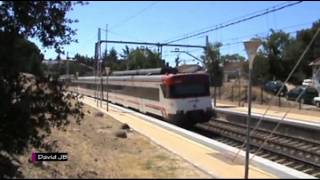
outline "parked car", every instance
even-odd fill
[[[313,104],[314,104],[318,107],[320,107],[320,97],[315,97],[313,100]]]
[[[316,89],[312,87],[308,86],[299,86],[291,90],[287,93],[287,100],[291,100],[295,101],[299,96],[301,97],[296,101],[301,101],[301,103],[306,104],[313,104],[314,102],[314,97],[317,97],[318,95],[318,93]],[[301,94],[301,96],[299,95]]]
[[[302,85],[307,86],[312,86],[313,84],[313,83],[312,79],[304,79],[302,83]]]
[[[280,89],[284,83],[280,81],[268,81],[264,86],[264,90],[268,92],[273,93],[275,96],[277,93]],[[280,91],[280,96],[285,96],[285,94],[286,94],[288,90],[286,85],[284,85],[284,86],[281,92]]]

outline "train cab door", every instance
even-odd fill
[[[145,93],[143,89],[144,88],[139,88],[139,97],[137,101],[138,101],[139,111],[143,113],[146,113],[147,112],[145,108],[145,104],[147,103],[144,97]]]

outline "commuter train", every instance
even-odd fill
[[[113,103],[137,110],[143,113],[151,114],[159,117],[171,123],[181,126],[192,126],[197,123],[206,122],[213,116],[215,116],[212,106],[212,102],[209,89],[209,76],[205,73],[164,73],[163,69],[159,68],[158,69],[121,71],[115,72],[110,76],[104,76],[98,80],[98,77],[91,76],[81,77],[71,80],[71,83],[69,87],[72,91],[89,96],[94,97],[97,87],[97,83],[100,83],[100,86],[103,93],[103,99],[106,100],[107,96],[106,92],[108,91],[108,100]]]

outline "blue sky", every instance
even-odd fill
[[[138,41],[151,42],[164,42],[167,40],[212,26],[223,23],[229,20],[236,18],[286,2],[284,1],[230,1],[228,2],[210,1],[131,1],[91,1],[88,5],[80,6],[75,6],[73,11],[69,12],[67,16],[73,19],[78,19],[79,23],[73,24],[72,27],[78,29],[75,37],[80,42],[65,46],[65,50],[71,56],[77,53],[84,55],[93,56],[94,50],[94,44],[97,40],[99,27],[105,29],[107,23],[109,28],[108,40]],[[267,36],[269,28],[278,29],[282,29],[286,32],[292,32],[304,28],[310,27],[313,22],[320,19],[319,11],[320,7],[320,2],[310,2],[302,3],[255,19],[222,29],[208,33],[210,43],[211,42],[219,41],[225,44],[244,41],[252,38],[256,34],[263,36]],[[222,54],[233,53],[238,53],[245,56],[244,45],[240,43],[232,46],[224,46],[220,49]],[[205,35],[177,42],[180,44],[190,44],[205,45]],[[177,54],[171,52],[175,47],[163,48],[163,57],[172,65]],[[46,59],[54,58],[58,55],[51,49],[43,49],[36,40],[33,40],[41,49],[44,54]],[[202,54],[202,49],[192,49],[180,48],[180,50],[186,50],[198,57]],[[108,49],[113,46],[119,53],[125,45],[109,44]],[[179,59],[187,59],[186,63],[192,63],[191,57],[181,54]],[[102,31],[102,39],[105,39],[105,31]],[[132,44],[130,47],[135,48]]]

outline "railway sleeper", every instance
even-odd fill
[[[317,172],[310,174],[315,177],[320,177],[320,171],[317,171]]]
[[[313,155],[311,153],[307,152],[306,152],[304,156],[307,160],[308,159],[314,160]]]
[[[262,156],[260,155],[266,154],[264,152],[260,150],[260,151],[254,153],[258,156]]]
[[[275,149],[280,150],[281,148],[281,146],[272,144],[273,145],[268,145],[272,148],[273,147]],[[254,144],[260,144],[258,142],[260,141],[258,140],[254,139],[256,140],[251,141],[254,142],[256,143]],[[298,156],[303,157],[303,153],[301,151]],[[237,144],[234,143],[230,143],[233,145],[231,146],[235,146]],[[233,139],[232,135],[233,136],[235,135],[231,134],[231,137],[229,137]],[[297,151],[294,150],[290,152],[292,152],[292,153]],[[238,136],[239,138],[239,135]]]
[[[282,143],[286,143],[292,140],[290,139],[285,137],[281,137],[280,139],[279,137],[279,141]]]
[[[259,157],[266,158],[267,158],[272,155],[269,153],[264,153],[264,154]]]
[[[287,144],[291,141],[293,141],[289,139],[281,140],[283,139],[279,139],[278,138],[277,143],[282,144]]]
[[[281,159],[274,161],[278,163],[281,164],[287,160],[283,158]]]
[[[303,169],[305,165],[303,164],[299,164],[295,166],[294,165],[294,169],[298,169],[297,170],[301,171],[301,169]]]
[[[301,142],[298,144],[294,146],[301,148],[299,147],[304,146],[307,144],[304,142]]]
[[[308,144],[306,145],[299,148],[301,148],[305,150],[309,149],[309,148],[313,147],[313,144]]]
[[[303,170],[302,171],[302,172],[307,173],[308,173],[314,170],[314,168],[310,167],[308,168],[307,168]]]
[[[294,161],[289,161],[285,163],[283,163],[283,165],[288,166],[290,166],[294,164],[296,162]]]
[[[316,146],[314,147],[308,150],[312,151],[315,151],[316,152],[320,147],[318,146]]]
[[[215,129],[223,134],[224,134],[231,139],[236,139],[234,140],[238,141],[241,139],[245,140],[244,139],[243,131],[239,133],[239,129],[235,128],[229,128],[223,129],[219,128],[215,128]],[[273,137],[272,141],[276,141],[279,143],[278,144],[282,143],[289,142],[286,146],[289,145],[300,146],[304,146],[304,149],[308,147],[310,147],[311,146],[303,142],[294,140],[294,141],[285,138]],[[261,153],[256,154],[261,157],[270,159],[274,160],[279,158],[280,157],[276,155]],[[284,147],[286,148],[281,148],[281,145],[275,145],[276,143],[265,143],[270,147],[276,147],[273,149],[281,149],[287,153],[288,149],[290,148]],[[260,138],[253,138],[252,142],[256,144],[262,144],[263,140],[261,138],[265,138],[260,134],[256,136],[259,136]],[[233,146],[241,147],[242,146],[237,143],[233,143],[235,142],[232,140],[226,141]],[[295,169],[299,169],[304,168],[304,164],[299,164],[294,166]],[[295,163],[291,161],[283,164],[287,165],[291,165]],[[297,150],[295,150],[291,149],[290,152],[292,154],[296,154]],[[286,160],[282,158],[276,161],[281,163],[285,161]],[[298,156],[303,156],[304,153],[300,152]],[[312,171],[309,167],[307,172]],[[227,131],[231,129],[232,133]],[[318,147],[314,147],[314,149],[318,149]],[[251,152],[252,152],[256,151],[252,149]],[[281,154],[284,152],[280,153]]]
[[[295,146],[300,143],[296,141],[292,141],[292,142],[287,143],[287,145],[291,146]]]
[[[277,150],[281,150],[281,146],[279,145],[275,145],[275,149]]]
[[[253,149],[249,149],[251,150],[248,152],[253,153],[257,150]]]
[[[279,160],[279,156],[278,155],[274,155],[268,158],[269,159],[273,161],[277,160],[278,158]]]

